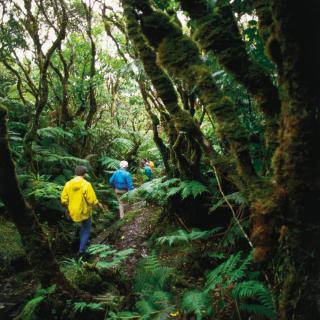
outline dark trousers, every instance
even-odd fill
[[[91,228],[92,222],[91,218],[88,219],[81,222],[80,237],[80,242],[79,253],[83,253],[85,252],[88,241],[89,241]]]

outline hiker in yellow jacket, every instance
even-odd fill
[[[85,180],[84,177],[87,172],[87,168],[83,166],[77,166],[75,170],[75,177],[66,183],[62,192],[61,197],[61,204],[67,207],[67,211],[73,221],[81,223],[80,236],[80,244],[79,251],[78,255],[81,256],[85,253],[86,247],[90,236],[90,232],[92,223],[91,215],[93,206],[98,206],[102,209],[102,205],[99,203],[91,183]]]

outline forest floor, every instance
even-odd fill
[[[107,244],[112,245],[115,249],[120,250],[131,248],[135,250],[126,260],[122,265],[121,269],[127,275],[127,279],[132,279],[139,259],[149,254],[148,244],[147,241],[152,235],[157,225],[161,212],[161,208],[148,204],[144,200],[143,201],[130,205],[125,216],[122,220],[118,220],[91,240],[91,244]],[[13,272],[13,275],[0,279],[0,319],[12,319],[18,316],[24,304],[33,297],[37,287],[37,282],[28,266],[25,266]]]

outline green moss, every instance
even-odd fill
[[[1,242],[0,251],[0,267],[6,269],[9,267],[12,262],[21,258],[25,258],[25,252],[21,240],[21,238],[14,224],[1,218],[0,221],[0,244]]]
[[[85,268],[85,264],[81,260],[69,259],[62,264],[62,271],[67,280],[73,285],[77,288],[88,291],[93,292],[98,292],[101,288],[101,284],[102,280],[100,276],[93,270]]]

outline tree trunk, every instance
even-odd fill
[[[320,105],[319,85],[320,81],[320,43],[319,39],[320,25],[319,21],[320,9],[320,2],[315,0],[307,3],[285,0],[273,0],[271,5],[273,18],[277,26],[272,36],[279,38],[283,70],[281,86],[283,97],[281,120],[280,145],[274,157],[275,169],[275,176],[278,187],[280,200],[285,204],[282,214],[283,220],[288,229],[284,244],[287,256],[283,263],[285,274],[279,303],[280,319],[320,319],[319,302],[319,290],[318,286],[320,263],[319,259],[320,249],[319,239],[320,235],[320,217],[317,210],[320,206],[320,166],[319,155],[320,123],[319,119]]]
[[[74,291],[61,273],[57,262],[51,250],[49,243],[33,210],[23,197],[19,187],[15,171],[15,167],[11,157],[7,134],[7,110],[0,106],[0,195],[8,211],[10,216],[15,224],[21,236],[23,244],[31,265],[33,268],[35,275],[39,280],[44,289],[56,283],[62,290],[68,290],[70,293]]]

